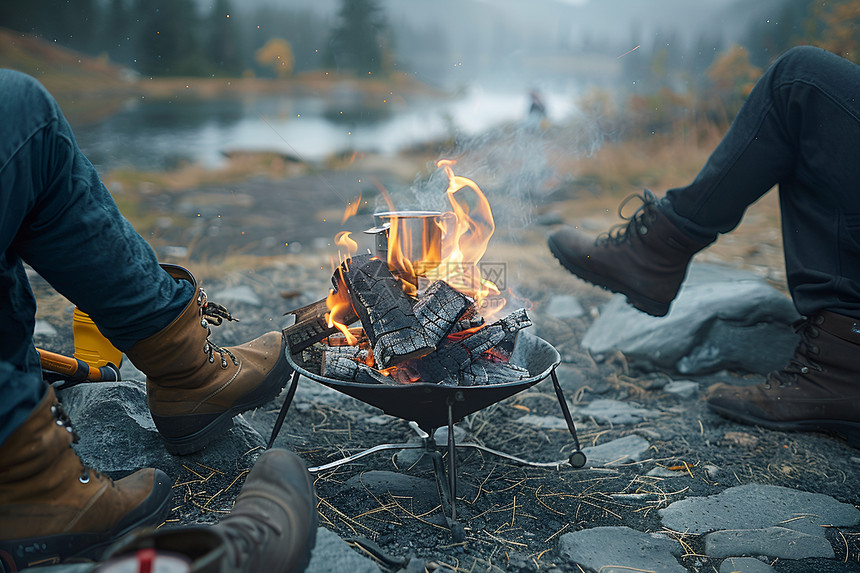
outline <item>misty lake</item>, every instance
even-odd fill
[[[499,91],[473,86],[456,97],[441,99],[417,99],[371,111],[314,98],[252,97],[244,99],[202,100],[191,102],[148,101],[144,98],[127,103],[122,110],[101,122],[75,127],[75,135],[82,150],[101,172],[124,165],[147,170],[167,169],[183,162],[218,167],[227,151],[275,151],[314,163],[332,154],[351,150],[391,154],[405,147],[441,140],[452,135],[475,135],[500,124],[527,121],[530,99],[527,90]],[[574,111],[577,86],[563,86],[556,89],[541,90],[541,97],[546,105],[548,118],[553,121],[561,121]]]

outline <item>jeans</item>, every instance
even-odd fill
[[[153,250],[120,213],[96,171],[77,146],[72,131],[55,101],[35,79],[19,72],[0,70],[0,431],[0,444],[26,419],[45,394],[39,358],[33,342],[36,303],[23,266],[26,262],[60,293],[91,317],[105,336],[119,349],[124,351],[140,340],[158,332],[179,316],[194,295],[188,282],[177,282],[160,268]]]
[[[795,306],[803,316],[826,310],[860,319],[860,148],[860,66],[824,50],[807,46],[790,49],[761,77],[724,137],[691,185],[669,190],[661,205],[664,213],[687,234],[705,243],[737,227],[747,207],[778,184],[787,281]]]

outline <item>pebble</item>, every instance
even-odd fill
[[[317,531],[316,543],[311,555],[310,561],[306,569],[306,573],[328,573],[334,571],[348,571],[352,573],[381,573],[380,567],[371,559],[363,556],[353,549],[336,534],[327,529],[320,527]]]
[[[686,573],[687,571],[677,560],[676,556],[681,546],[663,535],[644,533],[625,526],[587,528],[586,529],[562,535],[559,540],[559,553],[571,561],[589,569],[603,573],[639,571],[659,571],[663,573]]]
[[[755,558],[749,557],[737,557],[725,559],[720,565],[719,573],[773,573],[774,569],[769,565]]]
[[[650,417],[654,417],[658,415],[655,411],[640,407],[630,402],[625,402],[609,399],[594,400],[590,403],[577,409],[577,413],[581,416],[594,418],[595,422],[616,425],[621,425],[636,424],[641,422]]]
[[[687,399],[693,397],[698,393],[699,387],[698,383],[693,381],[672,381],[663,388],[664,391],[668,393],[673,394],[681,398]]]
[[[548,315],[560,319],[577,318],[584,315],[585,311],[578,299],[574,296],[570,295],[555,295],[550,298],[548,305],[544,311]]]
[[[721,530],[704,535],[706,555],[713,557],[728,557],[740,555],[764,555],[772,558],[791,559],[800,559],[816,557],[833,558],[835,552],[826,537],[804,533],[783,527],[769,527],[761,529]]]
[[[639,461],[646,456],[650,448],[650,443],[642,437],[637,435],[630,435],[596,446],[591,446],[581,449],[587,458],[587,467],[610,466]]]

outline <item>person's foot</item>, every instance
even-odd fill
[[[585,280],[614,292],[624,294],[632,305],[642,311],[655,316],[665,316],[685,277],[689,263],[694,254],[707,246],[686,236],[662,213],[653,194],[646,189],[642,195],[633,195],[624,200],[619,208],[619,216],[629,222],[618,225],[595,239],[572,227],[563,228],[548,236],[548,245],[551,252],[567,270]],[[624,217],[621,212],[625,205],[633,198],[641,199],[642,204],[631,217]]]
[[[233,320],[225,308],[208,301],[205,293],[186,269],[173,265],[162,265],[175,279],[189,281],[195,288],[194,296],[182,314],[161,331],[135,344],[125,352],[130,361],[146,375],[148,404],[155,424],[169,452],[175,455],[186,455],[201,450],[232,427],[233,416],[269,403],[280,393],[292,371],[285,355],[286,343],[281,332],[273,331],[247,343],[233,347],[220,347],[210,340],[210,325],[218,325],[224,319]]]
[[[287,573],[303,571],[307,567],[316,538],[317,526],[316,500],[310,475],[301,459],[287,450],[271,449],[262,454],[250,472],[230,514],[213,526],[192,526],[141,532],[112,548],[106,564],[128,563],[135,572],[142,555],[152,563],[159,560],[185,564],[189,573]]]
[[[160,525],[169,513],[173,496],[171,481],[165,473],[156,469],[143,469],[116,481],[84,465],[71,446],[76,437],[65,414],[56,399],[53,388],[48,386],[43,400],[22,425],[0,445],[0,571],[15,571],[39,564],[57,563],[71,559],[98,559],[107,546],[138,527]]]
[[[835,434],[844,438],[854,447],[860,447],[860,320],[828,312],[822,312],[798,322],[797,329],[801,337],[793,357],[783,369],[769,374],[765,382],[755,386],[738,387],[721,383],[711,387],[707,401],[708,407],[722,416],[748,424],[779,430],[822,431]]]

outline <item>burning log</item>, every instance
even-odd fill
[[[407,360],[431,353],[436,348],[414,313],[411,300],[401,287],[398,281],[392,274],[386,262],[370,255],[353,256],[342,264],[336,276],[342,280],[349,293],[354,311],[360,319],[370,343],[378,367],[387,368]]]
[[[327,348],[323,354],[321,371],[324,376],[336,379],[364,383],[380,383],[382,375],[368,365],[372,360],[372,355],[368,349],[357,346],[338,346]]]
[[[449,335],[443,340],[434,353],[411,362],[423,382],[456,384],[481,379],[481,375],[471,375],[461,379],[461,373],[469,372],[474,362],[500,344],[508,346],[512,338],[515,342],[516,336],[520,330],[532,324],[524,309],[519,310],[492,324],[480,327],[473,332],[465,332]]]
[[[295,323],[282,331],[292,351],[297,352],[309,347],[338,331],[337,327],[329,326],[325,316],[328,311],[326,301],[324,299],[287,313],[295,315]],[[354,322],[359,319],[350,308],[345,319],[349,323]]]
[[[430,285],[414,307],[414,313],[434,344],[438,344],[443,338],[449,334],[460,321],[473,319],[476,315],[478,310],[474,300],[452,287],[444,281],[438,280]]]

